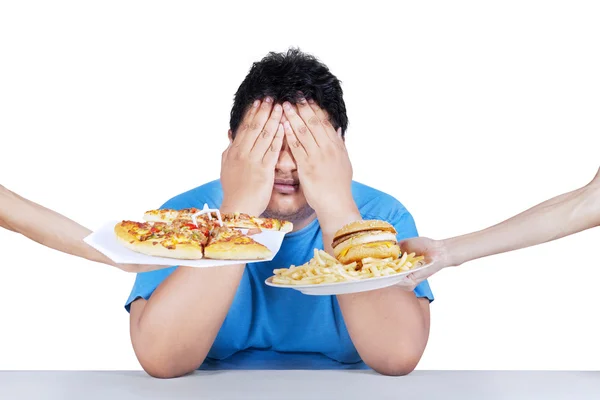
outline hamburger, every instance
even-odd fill
[[[397,232],[393,226],[385,221],[375,220],[362,220],[348,224],[336,232],[332,245],[336,259],[343,264],[350,264],[354,262],[360,263],[365,258],[372,258],[383,259],[391,257],[394,259],[398,258],[400,254],[400,248],[397,243]]]

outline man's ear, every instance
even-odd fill
[[[232,143],[234,138],[233,137],[233,133],[231,129],[229,129],[228,132],[228,136],[230,143]]]

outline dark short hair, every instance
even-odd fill
[[[287,101],[296,105],[302,93],[306,99],[312,99],[323,109],[328,113],[331,123],[335,129],[342,128],[342,134],[346,133],[348,121],[341,83],[329,70],[327,66],[311,55],[302,52],[298,49],[291,48],[285,53],[271,52],[260,61],[253,63],[249,72],[235,94],[233,106],[230,115],[230,130],[235,134],[242,120],[245,113],[254,101],[268,96],[272,97],[275,103],[280,103]]]

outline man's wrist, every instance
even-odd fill
[[[345,225],[355,221],[362,220],[362,215],[353,201],[352,203],[345,205],[336,204],[332,207],[325,209],[323,208],[315,211],[322,231],[326,234],[334,234]]]
[[[243,213],[251,216],[256,217],[260,216],[264,210],[260,211],[257,207],[251,204],[235,203],[223,202],[219,209],[220,213]]]

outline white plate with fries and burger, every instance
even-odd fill
[[[272,287],[293,289],[307,295],[332,295],[353,293],[385,288],[399,283],[410,273],[427,268],[432,264],[426,263],[424,257],[401,252],[396,239],[397,232],[393,226],[385,221],[373,220],[365,220],[351,223],[345,226],[335,234],[333,244],[334,256],[318,249],[314,249],[314,257],[303,265],[273,270],[274,275],[268,278],[265,283]]]

